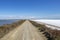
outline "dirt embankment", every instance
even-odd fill
[[[39,24],[34,21],[31,21],[30,19],[30,21],[33,25],[37,27],[40,32],[44,32],[43,33],[48,39],[49,40],[60,40],[60,30],[53,30],[49,28],[48,28],[43,24]]]
[[[1,38],[8,33],[17,27],[22,24],[25,20],[22,20],[15,22],[11,24],[6,24],[2,26],[0,26],[0,38]]]
[[[11,31],[9,32],[11,33],[9,33],[2,38],[0,40],[47,40],[47,39],[40,31],[40,35],[36,27],[33,25],[27,20],[23,23],[23,24]]]

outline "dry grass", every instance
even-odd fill
[[[1,38],[8,33],[17,27],[22,24],[25,20],[22,20],[15,22],[11,24],[7,24],[2,26],[0,26],[0,38]]]
[[[44,35],[49,39],[47,40],[60,40],[60,30],[53,30],[49,28],[48,28],[44,25],[43,24],[39,24],[33,21],[29,21],[36,27],[37,27],[40,32],[45,32],[42,34],[46,34]],[[49,37],[47,37],[47,36],[48,36]]]

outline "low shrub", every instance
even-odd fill
[[[11,24],[6,24],[2,26],[0,26],[0,38],[1,38],[8,33],[17,27],[22,24],[25,20],[22,20],[15,22]]]
[[[34,21],[32,21],[30,20],[31,23],[36,27],[37,27],[40,32],[45,32],[43,33],[48,39],[49,40],[60,40],[60,30],[55,30],[48,28],[43,24],[40,24]]]

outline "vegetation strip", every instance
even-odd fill
[[[32,21],[30,20],[31,23],[36,27],[37,27],[40,32],[44,32],[43,33],[48,39],[49,40],[60,40],[60,30],[53,30],[49,28],[47,28],[44,24],[40,24],[34,21]]]
[[[0,38],[1,38],[8,33],[17,27],[22,24],[25,20],[22,20],[15,22],[11,24],[7,24],[2,26],[0,26]]]

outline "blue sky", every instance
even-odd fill
[[[43,18],[47,17],[48,18],[59,18],[60,16],[60,0],[0,0],[0,18],[13,18],[26,17],[34,17],[39,18],[37,17]]]

